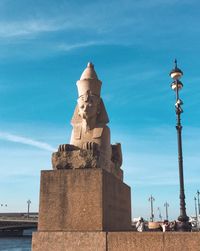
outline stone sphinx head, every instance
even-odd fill
[[[81,118],[86,120],[87,121],[93,118],[96,118],[97,116],[100,112],[100,97],[97,96],[93,94],[88,90],[86,93],[79,97],[77,101],[78,105],[78,113]]]
[[[78,95],[77,105],[72,119],[71,122],[73,126],[84,123],[91,129],[95,127],[95,126],[99,124],[104,125],[108,123],[109,121],[107,113],[104,106],[103,101],[100,96],[101,87],[102,83],[101,82],[98,78],[96,73],[94,69],[94,65],[92,63],[88,63],[87,67],[82,74],[80,79],[81,80],[77,81]]]

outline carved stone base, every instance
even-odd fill
[[[78,169],[97,168],[101,168],[106,170],[114,175],[114,176],[123,181],[123,172],[119,165],[116,163],[111,161],[109,165],[105,167],[100,159],[100,154],[98,150],[99,149],[93,149],[89,150],[81,149],[75,146],[68,144],[64,144],[66,145],[60,145],[59,149],[58,151],[53,153],[52,156],[52,165],[54,170],[67,169]]]
[[[61,169],[65,169],[92,168],[100,168],[99,156],[98,153],[94,154],[94,153],[95,152],[82,149],[72,149],[74,150],[62,151],[54,152],[52,155],[52,165],[54,170]]]

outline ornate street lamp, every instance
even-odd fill
[[[150,221],[153,222],[154,220],[154,214],[153,210],[154,212],[153,207],[153,203],[155,200],[152,195],[151,195],[149,199],[148,200],[150,201],[151,205],[151,212]]]
[[[198,213],[200,216],[200,201],[199,197],[200,193],[198,189],[197,191],[197,195],[198,203]]]
[[[162,216],[161,211],[159,206],[157,209],[159,213],[159,218],[161,222],[162,220]]]
[[[186,213],[185,199],[184,186],[183,164],[182,149],[182,134],[181,136],[182,131],[181,118],[181,114],[183,111],[181,105],[183,105],[182,101],[179,97],[179,91],[183,88],[183,84],[181,83],[180,79],[183,75],[183,73],[177,66],[177,60],[175,60],[175,67],[169,74],[173,80],[173,83],[171,84],[171,88],[175,91],[176,95],[175,111],[177,116],[177,122],[176,127],[177,131],[178,147],[178,157],[179,171],[180,191],[180,215],[178,218],[179,224],[178,222],[177,229],[179,231],[189,231],[191,230],[191,226],[189,223],[189,218]]]
[[[165,211],[166,209],[166,220],[168,220],[168,211],[169,203],[168,205],[167,200],[165,204],[164,202]]]
[[[197,201],[196,203],[197,199],[198,198],[194,197],[195,207],[195,213],[196,219],[196,223],[198,223],[198,219],[197,208]],[[198,227],[198,224],[197,225]]]
[[[27,212],[27,218],[29,218],[30,211],[30,207],[31,201],[30,198],[27,202],[28,207]]]

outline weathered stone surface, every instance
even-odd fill
[[[100,154],[98,148],[94,148],[90,150],[81,149],[75,146],[67,144],[63,145],[60,145],[59,148],[58,152],[54,152],[52,155],[52,165],[54,170],[63,169],[71,169],[96,168],[101,168],[105,169],[101,166]],[[114,156],[113,157],[113,164],[108,168],[104,168],[108,171],[121,180],[123,180],[123,172],[119,165],[118,166],[119,161],[117,157],[119,155],[117,154],[116,154],[118,147],[119,149],[119,144],[111,146],[114,148],[113,152]]]
[[[32,244],[32,251],[106,251],[106,233],[104,232],[35,232],[37,233],[33,233]]]
[[[99,155],[98,151],[88,150],[80,149],[76,149],[78,150],[70,150],[54,152],[52,155],[52,165],[54,170],[61,169],[69,169],[88,168],[99,168],[100,166],[99,159]]]
[[[163,239],[164,245],[164,251],[169,251],[167,250],[174,251],[200,251],[200,232],[189,233],[187,232],[173,232],[175,233],[166,232],[164,235],[164,241]]]
[[[107,239],[108,243],[108,250],[111,251],[163,251],[163,233],[160,232],[156,233],[147,232],[143,233],[133,232],[109,232],[108,235]]]
[[[108,251],[200,251],[200,233],[192,233],[168,232],[164,233],[160,232],[145,232],[141,233],[131,232],[108,232],[107,243]]]
[[[42,171],[41,177],[40,200],[38,231],[81,231],[110,230],[130,230],[131,222],[130,188],[120,180],[116,178],[111,174],[105,170],[96,168],[97,169],[75,169],[47,171]]]
[[[189,233],[171,232],[164,233],[160,232],[146,232],[142,233],[130,232],[100,232],[93,232],[38,232],[33,234],[32,243],[32,251],[100,251],[200,251],[200,233]]]

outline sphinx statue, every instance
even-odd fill
[[[103,168],[112,173],[119,178],[122,179],[123,174],[120,168],[122,164],[122,159],[121,146],[119,143],[115,145],[111,145],[110,140],[110,130],[107,124],[109,120],[101,95],[101,89],[102,83],[98,78],[92,63],[88,63],[87,67],[82,74],[80,80],[77,81],[78,95],[77,103],[71,122],[73,128],[71,136],[70,144],[59,145],[58,152],[52,154],[52,162],[54,170],[55,169],[84,168],[89,168],[96,167]]]

